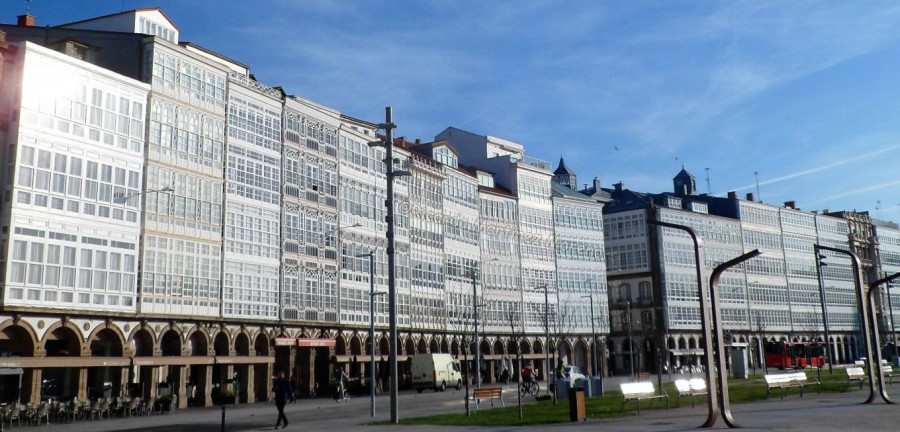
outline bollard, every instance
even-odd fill
[[[222,411],[221,430],[221,432],[225,432],[225,428],[226,422],[225,420],[226,416],[226,409],[225,404],[223,404],[221,405]]]

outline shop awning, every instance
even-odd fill
[[[123,367],[130,366],[131,362],[130,358],[124,357],[78,357],[71,356],[67,357],[4,357],[0,358],[0,368],[46,368],[69,367]]]
[[[266,356],[216,356],[214,359],[216,364],[263,364],[274,363],[274,357]]]
[[[297,346],[302,347],[336,347],[336,340],[332,339],[327,339],[315,338],[317,339],[309,338],[296,338]]]

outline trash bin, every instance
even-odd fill
[[[595,376],[591,378],[591,386],[592,390],[591,393],[591,397],[603,396],[603,389],[601,377]]]
[[[556,382],[554,382],[554,390],[558,399],[567,399],[569,395],[569,391],[571,386],[569,379],[556,379]]]
[[[570,421],[575,422],[586,421],[585,396],[584,389],[576,387],[574,388],[570,388],[568,393],[569,405]]]
[[[592,396],[592,392],[590,386],[590,384],[587,378],[579,378],[576,379],[573,387],[583,389],[585,393],[585,397],[588,398]]]

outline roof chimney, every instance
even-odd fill
[[[727,197],[728,195],[728,199],[736,200],[737,198],[737,196],[736,191],[729,191]]]
[[[754,194],[752,193],[747,193],[746,196],[746,200],[749,201],[753,202],[754,200]]]
[[[794,209],[796,208],[795,203],[796,202],[792,200],[790,201],[786,201],[784,202],[784,206],[787,208]]]
[[[622,192],[624,188],[624,184],[621,182],[614,184],[615,191],[618,192]]]
[[[601,190],[601,182],[598,177],[594,177],[593,181],[593,185],[595,190],[595,193],[599,193]]]
[[[415,143],[416,145],[420,145],[421,143],[421,139],[417,138],[416,140],[415,138]]]
[[[26,15],[21,15],[17,17],[17,25],[20,26],[33,27],[36,23],[35,17],[29,14],[24,14]]]

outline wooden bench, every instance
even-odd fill
[[[680,406],[680,398],[690,396],[692,401],[692,408],[695,408],[695,397],[701,395],[707,395],[708,393],[706,383],[703,379],[698,378],[694,378],[689,380],[685,379],[680,379],[675,381],[675,385],[678,392],[676,400],[676,406]]]
[[[622,406],[621,410],[624,411],[625,403],[629,401],[637,401],[637,410],[640,414],[641,402],[643,400],[651,400],[650,404],[651,408],[653,399],[665,399],[666,403],[666,409],[668,409],[668,395],[663,390],[661,394],[657,394],[651,381],[647,381],[645,382],[621,383],[620,385],[623,396]]]
[[[863,368],[858,366],[856,367],[846,367],[847,379],[847,384],[845,390],[849,389],[849,386],[852,381],[858,381],[860,389],[862,389],[863,385],[867,378],[866,374]]]
[[[803,395],[803,387],[807,384],[808,380],[807,376],[805,372],[798,372],[794,373],[782,374],[765,375],[767,390],[767,398],[771,390],[777,388],[781,390],[781,397],[783,400],[788,388],[795,387],[799,387],[801,398]]]
[[[474,399],[476,411],[479,406],[479,401],[482,399],[486,399],[490,400],[492,408],[494,399],[499,399],[503,407],[505,407],[505,403],[502,398],[502,387],[482,387],[480,388],[475,388],[473,394],[472,399]]]

